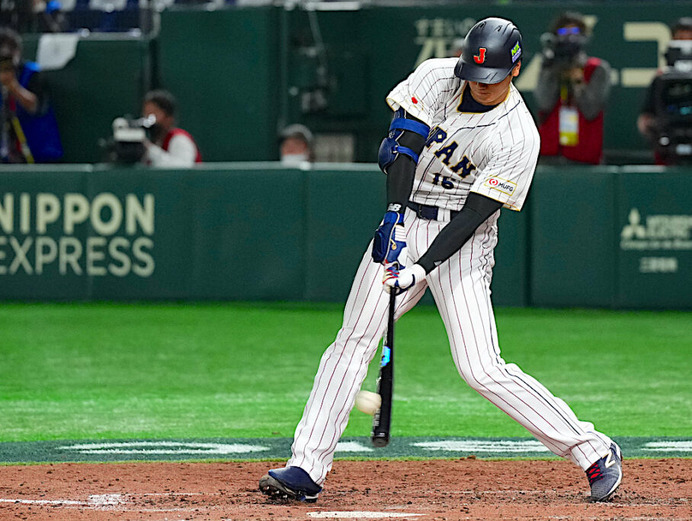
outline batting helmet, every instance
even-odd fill
[[[490,84],[497,83],[505,79],[521,56],[523,52],[522,36],[517,27],[511,21],[501,18],[491,17],[482,20],[473,26],[466,36],[463,44],[461,56],[455,67],[455,76],[465,80]]]

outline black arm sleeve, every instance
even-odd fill
[[[494,213],[501,208],[503,203],[476,193],[469,193],[464,207],[436,237],[424,255],[416,262],[425,269],[427,274],[461,248],[472,235],[478,227]]]
[[[387,205],[396,204],[400,205],[399,213],[404,213],[412,189],[415,172],[416,164],[413,159],[404,154],[400,153],[395,161],[387,167]],[[426,138],[417,133],[403,129],[397,139],[398,144],[409,148],[419,154],[423,149]],[[405,118],[423,123],[413,116],[406,114]]]

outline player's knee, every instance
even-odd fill
[[[460,373],[469,386],[474,390],[482,394],[484,394],[507,378],[503,373],[501,366],[504,364],[489,363]]]
[[[488,375],[482,374],[475,374],[467,376],[462,375],[469,386],[472,389],[482,394],[488,389],[488,385],[489,381],[486,377]]]

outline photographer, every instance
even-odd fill
[[[692,16],[678,19],[671,29],[672,38],[666,53],[667,67],[659,72],[646,90],[644,103],[637,121],[638,130],[653,146],[655,163],[661,165],[672,165],[677,164],[690,157],[690,153],[683,156],[676,150],[675,143],[671,143],[671,134],[678,134],[677,138],[685,145],[689,146],[692,142],[688,129],[692,126],[689,110],[692,105],[692,96],[688,93],[692,87],[692,42],[692,26]],[[680,92],[688,92],[681,97],[674,95],[676,89]],[[670,113],[671,108],[674,112]]]
[[[568,12],[562,14],[554,21],[550,32],[543,35],[543,59],[538,84],[534,92],[539,112],[539,130],[541,138],[541,156],[553,156],[581,163],[601,164],[603,155],[603,132],[604,108],[610,92],[610,66],[605,60],[587,56],[584,50],[589,38],[588,29],[582,14]]]
[[[190,134],[184,130],[176,127],[176,103],[172,94],[164,90],[155,90],[148,92],[144,99],[142,112],[144,117],[150,119],[154,123],[149,127],[150,139],[144,142],[146,149],[143,161],[151,166],[166,167],[190,167],[202,161],[201,155],[195,142]]]
[[[0,28],[0,160],[4,163],[46,163],[58,161],[63,154],[56,118],[50,104],[46,86],[40,74],[38,65],[32,62],[23,61],[21,54],[21,37],[10,28]]]

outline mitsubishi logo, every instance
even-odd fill
[[[647,237],[647,230],[641,223],[641,216],[637,208],[632,208],[628,217],[629,224],[622,228],[621,238],[626,240],[634,238],[643,239]]]

